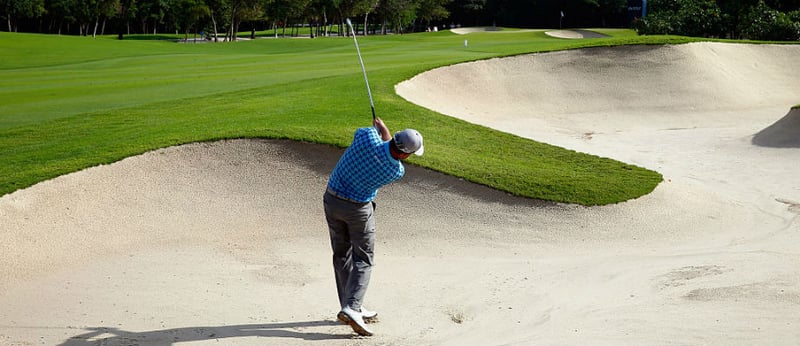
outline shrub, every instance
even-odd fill
[[[663,35],[675,33],[675,29],[673,25],[673,17],[670,13],[662,12],[660,13],[648,14],[648,15],[634,22],[634,30],[640,35]]]
[[[760,0],[757,5],[752,7],[740,23],[740,31],[743,38],[758,40],[800,40],[800,23],[798,20],[799,14],[795,11],[788,14],[773,9]]]
[[[703,37],[714,36],[721,36],[724,31],[723,28],[724,16],[714,0],[660,0],[652,2],[650,14],[635,23],[634,28],[639,34],[672,34]]]
[[[715,0],[651,0],[650,5],[650,14],[634,22],[633,27],[640,35],[651,34],[670,34],[700,37],[726,37],[743,38],[759,40],[787,40],[791,41],[800,40],[800,10],[784,13],[770,7],[762,0],[751,6],[726,7],[729,12],[724,12]]]

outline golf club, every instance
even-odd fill
[[[366,72],[363,61],[357,41],[355,32],[354,32],[351,20],[347,17],[346,22],[350,29],[355,45],[361,66],[362,71],[364,76],[366,86],[370,102],[370,105],[372,113],[373,121],[376,117],[375,110],[370,88]]]

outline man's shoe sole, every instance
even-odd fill
[[[337,319],[344,324],[349,324],[351,320],[350,319],[344,312],[339,312],[337,316]]]

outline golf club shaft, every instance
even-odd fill
[[[350,28],[351,34],[353,37],[361,67],[363,73],[368,94],[369,97],[373,120],[376,118],[375,110],[370,88],[364,64],[361,55],[360,50],[352,24],[349,18],[345,19]]]

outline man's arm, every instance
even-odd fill
[[[388,141],[393,138],[392,137],[391,133],[388,128],[383,121],[379,118],[375,118],[373,121],[374,126],[378,131],[383,141]]]

